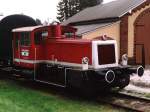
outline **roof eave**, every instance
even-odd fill
[[[127,14],[127,13],[131,13],[132,11],[133,10],[144,3],[145,2],[148,0],[143,0],[143,2],[142,2],[136,6],[135,6],[129,10],[120,15],[119,14],[119,18],[120,18]]]
[[[101,23],[110,23],[115,22],[120,20],[120,18],[118,17],[112,17],[110,18],[97,19],[93,20],[81,21],[69,23],[69,25],[75,26],[84,25],[96,24]]]
[[[90,31],[88,31],[78,34],[81,35],[85,35],[89,33],[93,32],[98,29],[108,27],[113,25],[116,24],[120,23],[120,21],[116,21],[118,22],[113,22],[108,24],[104,26],[98,27]]]

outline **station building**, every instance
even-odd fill
[[[150,64],[150,0],[117,0],[105,4],[101,4],[93,7],[87,8],[78,13],[62,23],[64,25],[71,25],[77,28],[78,28],[78,30],[77,34],[82,35],[82,39],[83,38],[91,39],[104,34],[117,40],[118,46],[119,57],[126,53],[128,54],[129,60],[131,62],[138,63],[142,63],[143,56],[144,56],[145,64],[148,65]]]

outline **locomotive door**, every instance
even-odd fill
[[[34,77],[36,81],[41,81],[39,82],[47,83],[63,87],[65,87],[66,83],[66,76],[65,78],[66,72],[66,68],[65,68],[61,66],[56,66],[54,65],[49,63],[47,55],[49,48],[49,47],[46,43],[48,35],[48,31],[44,29],[42,30],[36,31],[34,35],[34,41],[36,42],[34,42],[36,49],[35,55],[36,54],[35,60],[44,60],[44,62],[39,64],[38,63],[38,67],[37,65],[35,66],[39,68],[36,68],[36,73]]]
[[[14,50],[13,53],[14,51],[14,56],[13,57],[15,62],[19,62],[20,56],[20,34],[18,33],[13,34],[15,35],[14,38],[15,36],[14,40],[14,44],[13,45]],[[17,63],[17,65],[19,64],[21,63]]]

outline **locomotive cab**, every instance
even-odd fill
[[[22,60],[23,62],[23,59],[29,59],[30,50],[32,45],[31,33],[29,32],[17,32],[15,33],[14,34],[14,45],[13,43],[14,47],[13,46],[14,50],[14,60],[15,64],[19,66],[21,63]]]
[[[14,29],[13,30],[14,35],[13,48],[14,58],[13,60],[15,65],[27,68],[32,68],[34,67],[34,63],[38,63],[40,62],[36,60],[42,60],[46,58],[45,50],[47,46],[48,43],[45,41],[54,41],[59,39],[68,38],[75,38],[75,35],[76,29],[68,26],[67,27],[65,26],[56,25],[53,25],[49,26],[37,26],[25,27]]]
[[[17,30],[14,29],[13,31],[14,33],[14,37],[13,41],[14,40],[13,44],[14,60],[13,59],[15,66],[19,66],[23,67],[32,68],[33,66],[32,64],[33,62],[29,60],[33,60],[34,58],[34,48],[36,44],[40,44],[39,43],[38,41],[34,41],[36,40],[34,36],[34,32],[31,31],[34,29],[30,29],[30,27],[26,28],[25,30],[25,28],[21,28]]]

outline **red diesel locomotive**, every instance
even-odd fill
[[[106,88],[118,87],[122,88],[128,85],[130,80],[130,76],[132,73],[136,73],[140,76],[142,76],[144,72],[144,68],[141,66],[137,67],[129,66],[123,57],[123,64],[121,65],[119,64],[117,44],[116,40],[114,40],[106,36],[98,37],[94,39],[90,40],[84,39],[79,38],[76,34],[77,29],[69,26],[62,26],[59,24],[54,24],[49,26],[38,26],[17,28],[12,30],[13,34],[13,64],[9,65],[9,70],[7,69],[10,73],[22,76],[22,77],[32,79],[36,81],[54,85],[64,87],[74,87],[79,88],[84,91],[88,91],[88,92]]]

